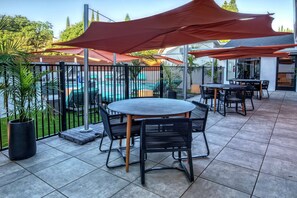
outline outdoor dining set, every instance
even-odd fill
[[[211,106],[214,112],[218,112],[225,116],[228,113],[235,112],[241,114],[245,116],[247,111],[254,110],[254,106],[253,101],[254,95],[257,94],[257,98],[262,99],[263,95],[263,90],[267,90],[267,96],[269,99],[269,94],[268,90],[269,82],[268,80],[244,79],[233,79],[229,80],[229,84],[217,84],[213,83],[205,84],[201,85],[200,89],[201,91],[201,96],[200,101],[203,100],[206,105],[209,99],[211,102]],[[251,109],[247,109],[246,104],[246,99],[249,99],[251,104]],[[236,108],[235,111],[228,111],[228,110]],[[242,107],[240,112],[239,107]],[[235,104],[235,107],[233,105],[231,104]]]
[[[190,182],[194,180],[193,164],[192,159],[195,158],[207,157],[210,153],[205,132],[206,124],[209,110],[220,113],[225,116],[229,111],[226,109],[236,109],[232,111],[246,116],[246,111],[254,109],[253,102],[254,92],[259,92],[259,100],[262,96],[262,88],[266,89],[266,84],[259,80],[246,80],[240,79],[231,81],[229,84],[213,84],[215,83],[201,85],[201,102],[195,101],[190,102],[182,100],[162,98],[136,98],[123,100],[114,102],[107,105],[100,105],[99,107],[104,127],[104,134],[109,138],[110,142],[108,149],[103,148],[104,135],[101,140],[99,148],[100,152],[108,152],[106,163],[106,168],[116,168],[125,166],[126,172],[129,172],[129,165],[137,163],[140,163],[141,184],[145,185],[145,173],[153,170],[168,169],[176,169],[184,171]],[[163,152],[171,152],[174,160],[178,161],[178,166],[148,168],[145,165],[148,153],[160,153]],[[205,153],[192,154],[192,132],[198,132],[203,134]],[[130,151],[131,147],[138,147],[136,141],[137,137],[140,143],[139,160],[130,160]],[[112,151],[117,151],[122,155],[123,163],[116,163],[110,160]],[[247,109],[245,102],[246,99],[251,99],[252,109]],[[207,100],[211,100],[211,106],[207,105]],[[113,143],[118,140],[118,146],[115,147]],[[125,144],[122,139],[126,139]],[[184,165],[185,161],[188,165]]]

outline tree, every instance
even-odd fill
[[[239,11],[236,3],[236,0],[230,0],[229,7],[229,11],[236,12],[238,12]]]
[[[70,27],[70,21],[69,16],[67,16],[66,23],[66,28]]]
[[[229,4],[226,0],[225,0],[222,6],[223,9],[234,12],[238,12],[239,11],[236,3],[236,0],[230,0]]]
[[[190,82],[190,85],[194,84],[193,83],[193,79],[192,75],[193,71],[199,66],[193,61],[195,61],[195,57],[192,55],[188,55],[188,66],[187,73],[189,74],[190,80],[189,78]]]
[[[127,13],[125,17],[125,21],[130,21],[131,20],[129,14]]]
[[[84,30],[84,26],[82,21],[77,23],[73,25],[72,25],[68,28],[67,28],[63,31],[61,32],[60,37],[60,41],[67,41],[75,38],[81,35],[82,33],[83,35]]]
[[[21,49],[27,51],[35,51],[50,45],[52,41],[53,37],[52,25],[48,22],[41,22],[31,21],[24,17],[19,15],[13,17],[9,16],[0,15],[0,42],[4,41],[15,40],[22,42]]]
[[[97,11],[96,16],[96,21],[99,21],[99,11]]]
[[[92,9],[91,22],[95,21],[94,9],[93,11]]]
[[[293,32],[293,30],[289,28],[284,28],[284,26],[282,25],[278,27],[278,32]]]

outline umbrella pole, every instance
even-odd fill
[[[184,65],[183,80],[183,99],[186,100],[187,98],[187,78],[188,62],[188,45],[184,45],[183,55],[184,55],[183,59]]]
[[[212,62],[211,73],[211,82],[214,83],[214,58],[212,58]]]
[[[89,128],[88,118],[89,110],[89,95],[88,93],[89,89],[88,87],[89,83],[88,75],[89,71],[88,64],[88,50],[86,47],[84,50],[84,129],[80,131],[83,132],[89,132],[93,130]],[[86,31],[88,27],[88,13],[89,9],[88,4],[85,4],[84,7],[84,31]]]
[[[115,69],[116,63],[116,53],[113,53],[113,101],[116,101],[116,67]]]

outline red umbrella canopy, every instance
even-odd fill
[[[268,14],[263,15],[257,14],[247,14],[231,12],[221,8],[212,0],[193,0],[187,4],[172,10],[153,16],[141,19],[124,22],[111,23],[103,22],[92,22],[87,31],[80,36],[72,40],[56,44],[97,49],[120,53],[124,53],[144,50],[161,48],[181,45],[208,40],[227,39],[249,38],[281,35],[286,33],[280,33],[274,32],[271,26],[273,18]]]
[[[225,48],[206,50],[192,51],[188,53],[193,55],[197,58],[198,57],[208,56],[222,60],[231,59],[241,58],[258,57],[288,57],[288,53],[284,52],[276,52],[278,51],[287,48],[297,46],[297,44],[284,44],[280,45],[260,46],[253,47],[247,46],[242,46],[231,48]]]
[[[89,58],[93,59],[102,60],[106,62],[113,62],[113,53],[101,50],[97,50],[91,49],[89,51]],[[59,52],[73,54],[79,56],[83,56],[84,54],[84,49],[82,48],[52,48],[44,51],[42,52]],[[132,56],[128,55],[120,54],[116,54],[116,61],[119,62],[128,62],[130,61],[139,59],[139,57]]]

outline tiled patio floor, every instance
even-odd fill
[[[235,114],[228,114],[225,118],[217,113],[210,112],[207,127],[207,135],[210,146],[211,153],[209,157],[204,159],[194,159],[195,182],[189,183],[183,173],[175,170],[154,171],[146,174],[146,186],[140,186],[139,164],[131,166],[129,174],[125,172],[124,167],[110,170],[105,167],[106,154],[98,150],[99,139],[82,146],[57,137],[42,140],[38,142],[38,153],[30,159],[13,162],[6,157],[7,151],[0,152],[0,197],[45,197],[49,198],[72,197],[84,198],[93,197],[205,197],[233,197],[237,198],[244,197],[297,197],[297,131],[296,127],[297,109],[297,92],[273,92],[270,99],[254,100],[256,109],[248,112],[246,117]],[[173,163],[170,152],[166,155],[149,155],[147,165],[154,166],[158,164],[169,165]],[[193,152],[204,152],[202,137],[195,135]],[[132,159],[137,159],[139,150],[135,148],[132,152]],[[112,158],[116,163],[119,157],[115,153]]]

